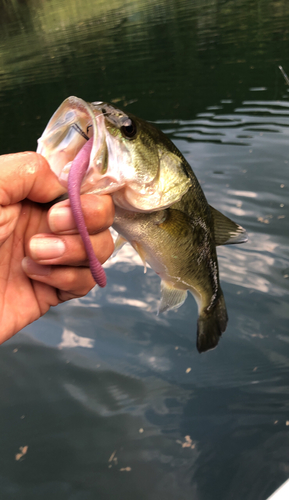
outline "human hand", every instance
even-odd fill
[[[46,313],[49,308],[67,300],[85,295],[95,284],[91,275],[83,244],[73,219],[68,200],[55,204],[50,210],[43,204],[53,200],[63,193],[63,189],[45,159],[37,153],[30,152],[0,156],[0,326],[0,344],[27,325]],[[102,264],[111,254],[114,247],[108,227],[112,224],[114,216],[114,207],[110,196],[83,195],[81,199],[85,220],[97,258]]]

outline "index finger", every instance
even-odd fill
[[[16,203],[26,198],[36,202],[46,203],[60,195],[66,190],[60,185],[56,176],[52,171],[48,163],[43,156],[35,152],[19,152],[21,153],[9,154],[0,156],[0,205],[8,205]]]

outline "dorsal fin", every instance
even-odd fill
[[[214,225],[214,232],[215,242],[217,246],[224,245],[233,244],[244,243],[248,241],[248,236],[246,230],[242,227],[234,222],[230,219],[214,208],[210,206],[211,212],[213,217]]]

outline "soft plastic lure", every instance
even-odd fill
[[[106,287],[106,275],[100,263],[96,257],[92,246],[87,228],[85,223],[80,200],[80,190],[82,181],[89,164],[90,155],[93,143],[93,138],[91,138],[85,144],[78,153],[72,162],[68,177],[68,193],[72,212],[80,235],[83,241],[89,261],[92,276],[97,284],[101,287]]]

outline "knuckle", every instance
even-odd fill
[[[62,291],[70,294],[75,297],[79,297],[85,295],[94,287],[95,283],[92,276],[89,268],[85,267],[86,268],[71,268],[67,273],[61,288]]]
[[[66,292],[70,291],[76,288],[77,284],[77,269],[73,268],[67,268],[63,274],[61,285],[61,291]]]
[[[111,196],[107,195],[98,196],[89,194],[91,195],[83,195],[82,206],[85,215],[85,219],[88,226],[94,232],[99,232],[101,229],[109,227],[112,225],[114,218],[114,207]]]

